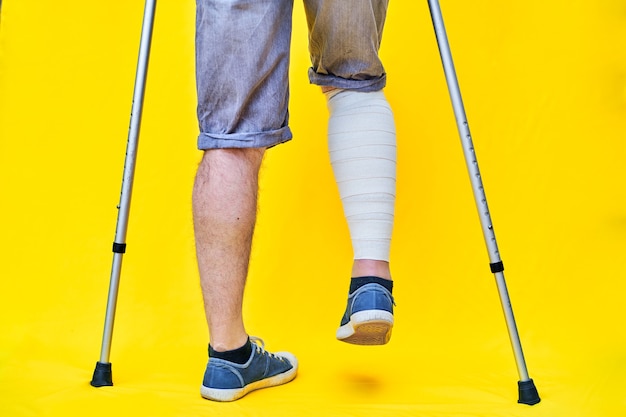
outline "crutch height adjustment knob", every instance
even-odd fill
[[[126,252],[126,245],[127,244],[123,243],[122,244],[114,242],[113,245],[113,252],[116,253],[120,253],[122,254]]]
[[[498,261],[500,262],[492,263],[490,264],[490,268],[492,273],[504,272],[504,266],[502,261]]]

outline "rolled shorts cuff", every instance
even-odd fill
[[[309,68],[308,75],[311,83],[320,86],[331,87],[364,92],[370,92],[382,90],[386,85],[386,74],[382,74],[381,76],[369,79],[360,80],[343,78],[329,74],[320,74],[315,72],[313,68]]]
[[[265,132],[220,134],[203,132],[198,136],[198,149],[202,150],[234,148],[268,148],[290,140],[293,136],[289,127],[284,127],[277,130]]]

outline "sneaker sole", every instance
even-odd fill
[[[222,389],[210,388],[203,385],[201,387],[201,395],[203,398],[215,401],[225,402],[234,401],[241,398],[247,394],[253,391],[264,388],[281,385],[291,381],[296,377],[298,364],[297,359],[291,354],[287,352],[276,352],[276,354],[285,358],[294,366],[289,370],[283,373],[251,383],[241,388],[231,389]]]
[[[383,345],[389,342],[394,321],[392,313],[382,310],[366,310],[355,313],[350,317],[350,321],[338,329],[336,334],[336,338],[341,341],[353,344],[362,345]]]

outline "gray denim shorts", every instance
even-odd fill
[[[268,147],[290,140],[292,135],[288,125],[289,75],[289,54],[291,38],[293,0],[196,0],[196,75],[198,102],[197,112],[200,130],[198,149]],[[309,80],[316,85],[363,91],[378,91],[385,86],[386,76],[378,54],[389,0],[304,0],[309,32],[309,48],[312,66],[309,70]]]

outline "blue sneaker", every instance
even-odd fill
[[[359,345],[382,345],[387,343],[390,339],[394,321],[393,316],[393,310],[394,302],[392,294],[380,284],[370,283],[361,287],[349,295],[347,307],[336,334],[337,340]]]
[[[212,357],[209,359],[201,388],[201,396],[207,399],[217,401],[234,401],[254,390],[284,384],[295,378],[298,364],[295,356],[287,352],[270,353],[265,350],[263,341],[258,338],[250,337],[253,349],[249,359],[244,365]]]

